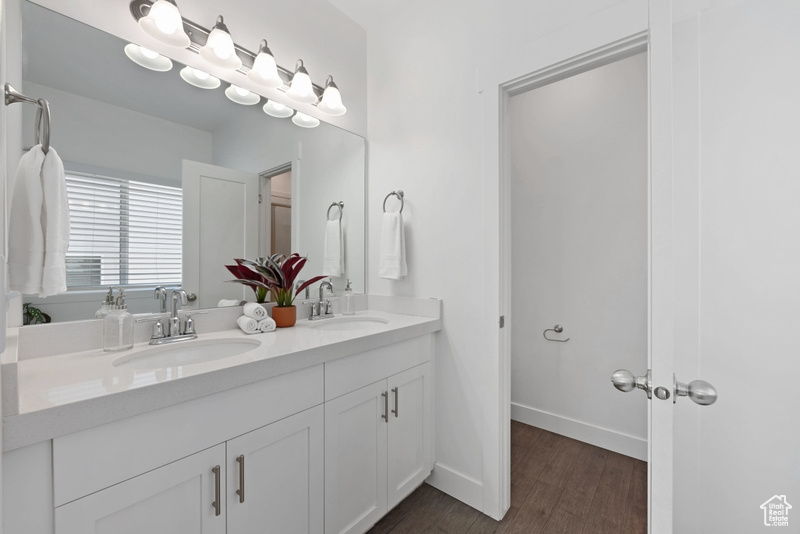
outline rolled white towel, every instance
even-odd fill
[[[260,321],[268,316],[267,312],[261,304],[249,302],[243,306],[243,311],[244,315]]]
[[[237,323],[241,330],[247,334],[255,334],[260,332],[258,325],[258,321],[254,318],[242,315],[237,319]]]
[[[276,322],[270,317],[268,317],[258,322],[258,328],[261,333],[274,331],[276,328]]]

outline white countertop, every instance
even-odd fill
[[[279,329],[273,332],[247,335],[237,328],[198,335],[200,340],[237,339],[259,340],[260,345],[245,353],[214,361],[156,369],[137,369],[113,366],[113,361],[134,351],[150,348],[147,342],[138,343],[129,351],[107,353],[99,349],[27,359],[17,362],[18,414],[3,417],[3,450],[9,450],[226,390],[440,330],[441,321],[437,312],[434,317],[371,310],[358,312],[357,316],[383,317],[388,323],[374,323],[364,329],[348,331],[328,331],[311,327],[308,320],[299,320],[294,327]]]

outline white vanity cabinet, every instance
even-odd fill
[[[421,337],[393,345],[375,353],[367,352],[326,364],[326,394],[325,415],[325,534],[359,534],[365,532],[425,480],[430,475],[433,465],[432,377],[431,373],[432,337]]]

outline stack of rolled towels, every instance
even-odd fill
[[[265,332],[270,332],[276,330],[276,323],[267,313],[266,309],[259,303],[246,303],[243,307],[243,315],[237,319],[237,323],[241,330],[247,334],[253,334]]]

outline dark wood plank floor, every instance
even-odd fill
[[[368,534],[426,534],[635,534],[647,532],[647,463],[533,427],[511,421],[511,507],[502,521],[497,522],[427,484],[422,485],[371,529]]]

